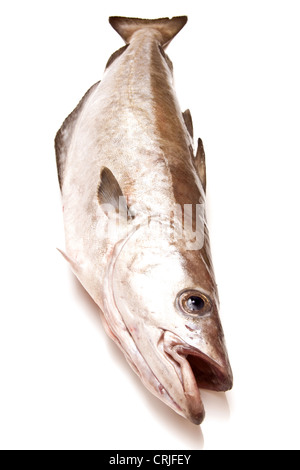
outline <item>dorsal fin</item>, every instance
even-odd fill
[[[198,145],[195,160],[194,158],[194,163],[199,176],[205,193],[206,191],[206,171],[205,154],[202,140],[199,137],[198,141]]]
[[[193,124],[191,114],[189,109],[188,109],[182,113],[184,121],[188,130],[190,135],[192,138],[193,140]]]
[[[97,194],[99,205],[102,206],[105,213],[108,217],[110,211],[117,213],[125,217],[133,217],[127,205],[126,199],[117,180],[111,170],[106,167],[102,167],[100,174],[100,182],[98,188]]]
[[[134,33],[139,30],[148,28],[155,29],[161,33],[161,46],[166,47],[179,31],[183,28],[187,21],[187,17],[183,16],[171,18],[147,19],[120,17],[114,16],[116,17],[110,17],[109,21],[113,28],[117,31],[127,44],[129,43]]]
[[[68,149],[70,144],[75,126],[79,116],[80,115],[86,101],[91,94],[99,84],[101,82],[98,82],[89,89],[69,116],[65,120],[56,135],[55,140],[55,147],[56,157],[58,176],[60,187],[62,190],[63,178],[64,170],[66,162]]]
[[[171,71],[172,73],[173,71],[173,64],[171,60],[164,50],[162,46],[160,45],[159,44],[159,49],[166,62],[168,66]]]

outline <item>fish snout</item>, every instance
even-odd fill
[[[226,391],[232,389],[232,374],[226,353],[223,361],[217,362],[207,355],[195,347],[188,344],[175,334],[169,331],[165,331],[163,342],[164,351],[167,358],[172,364],[181,383],[183,392],[183,401],[180,405],[186,417],[195,424],[201,424],[205,416],[205,412],[200,393],[200,388],[216,391]]]

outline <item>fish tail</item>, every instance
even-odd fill
[[[151,28],[157,30],[161,33],[161,46],[166,47],[169,43],[185,25],[187,21],[187,16],[182,16],[170,18],[151,19],[153,20],[145,19],[121,17],[114,16],[109,18],[109,21],[112,27],[117,31],[127,44],[129,44],[132,37],[135,32],[141,29]]]

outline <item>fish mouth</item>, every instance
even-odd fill
[[[230,367],[226,356],[224,364],[220,364],[196,348],[186,343],[176,335],[170,332],[165,331],[163,345],[166,358],[171,362],[181,383],[184,395],[184,405],[180,404],[180,406],[185,412],[186,417],[195,424],[200,425],[205,416],[205,412],[200,393],[200,388],[216,391],[226,391],[232,388],[232,376]]]

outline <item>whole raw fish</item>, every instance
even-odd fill
[[[128,362],[149,390],[178,413],[198,425],[205,415],[199,388],[223,391],[232,388],[232,376],[218,313],[219,303],[210,252],[209,238],[205,213],[205,191],[206,187],[205,158],[201,139],[194,156],[192,119],[189,111],[181,112],[173,87],[171,62],[164,49],[187,22],[186,16],[169,19],[146,20],[131,18],[111,17],[110,22],[127,44],[112,55],[108,62],[102,81],[92,86],[58,131],[55,141],[58,173],[62,196],[66,241],[66,258],[70,263],[74,273],[100,308],[106,331],[122,350]]]

